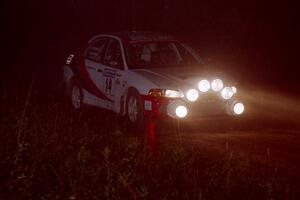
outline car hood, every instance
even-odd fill
[[[161,69],[136,69],[131,71],[133,71],[136,73],[152,82],[159,87],[164,88],[168,87],[168,88],[172,87],[173,88],[178,88],[178,86],[183,84],[184,80],[184,76],[183,78],[182,74],[178,73],[178,68],[177,70],[171,69],[173,70]]]
[[[137,69],[131,70],[134,72],[142,76],[155,84],[159,87],[164,88],[171,88],[169,87],[181,89],[188,87],[197,87],[199,80],[204,79],[211,79],[215,77],[224,77],[223,73],[219,72],[214,72],[206,70],[200,68],[192,67],[190,68],[183,67],[179,68],[157,68],[141,69]]]
[[[190,67],[178,67],[176,68],[156,68],[140,69],[136,69],[136,71],[146,71],[156,73],[163,74],[167,76],[171,76],[176,77],[180,79],[185,79],[189,77],[201,74],[201,72],[203,72],[204,71],[200,69],[202,68]]]

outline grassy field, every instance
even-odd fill
[[[33,80],[33,84],[11,87],[2,90],[0,110],[1,114],[0,135],[0,199],[270,199],[297,199],[299,194],[299,188],[292,178],[281,176],[276,169],[266,163],[262,164],[253,163],[249,160],[240,160],[232,159],[232,151],[226,150],[219,154],[187,148],[179,143],[161,144],[154,150],[149,148],[146,141],[131,134],[120,131],[115,117],[103,111],[99,111],[89,108],[81,112],[74,112],[67,107],[51,91],[42,94],[35,88]]]

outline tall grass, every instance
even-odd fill
[[[101,111],[88,110],[75,113],[67,108],[60,101],[41,103],[41,99],[32,99],[26,103],[26,113],[21,105],[27,95],[15,99],[13,94],[2,96],[1,139],[0,197],[4,199],[297,199],[299,191],[290,179],[280,175],[277,170],[267,165],[253,163],[249,160],[238,160],[228,146],[224,148],[224,152],[211,157],[207,152],[203,152],[196,148],[187,148],[179,143],[161,144],[155,152],[149,150],[143,140],[115,129],[114,118]]]

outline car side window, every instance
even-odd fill
[[[86,53],[86,58],[94,61],[100,63],[102,62],[104,56],[106,44],[107,44],[107,39],[101,39],[94,42],[87,48]]]
[[[112,67],[120,69],[123,69],[123,62],[122,58],[121,47],[119,41],[118,41],[114,39],[110,40],[108,47],[105,54],[104,60],[104,64],[105,64]]]

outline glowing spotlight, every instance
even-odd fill
[[[182,118],[186,117],[188,113],[187,108],[185,106],[181,105],[177,107],[175,111],[177,117]]]
[[[209,81],[204,79],[205,80],[201,80],[198,84],[198,87],[201,92],[206,92],[210,89],[210,85]]]
[[[222,89],[221,94],[222,97],[227,100],[231,98],[234,94],[234,93],[231,87],[226,87]]]
[[[220,79],[216,79],[212,81],[211,86],[212,90],[218,92],[216,91],[220,91],[223,87],[223,81]]]
[[[238,115],[242,114],[243,113],[245,108],[243,104],[240,102],[238,103],[236,103],[233,108],[234,113]]]
[[[197,100],[199,96],[199,92],[198,91],[194,89],[192,89],[188,90],[188,92],[186,93],[186,97],[189,101],[193,102]]]

